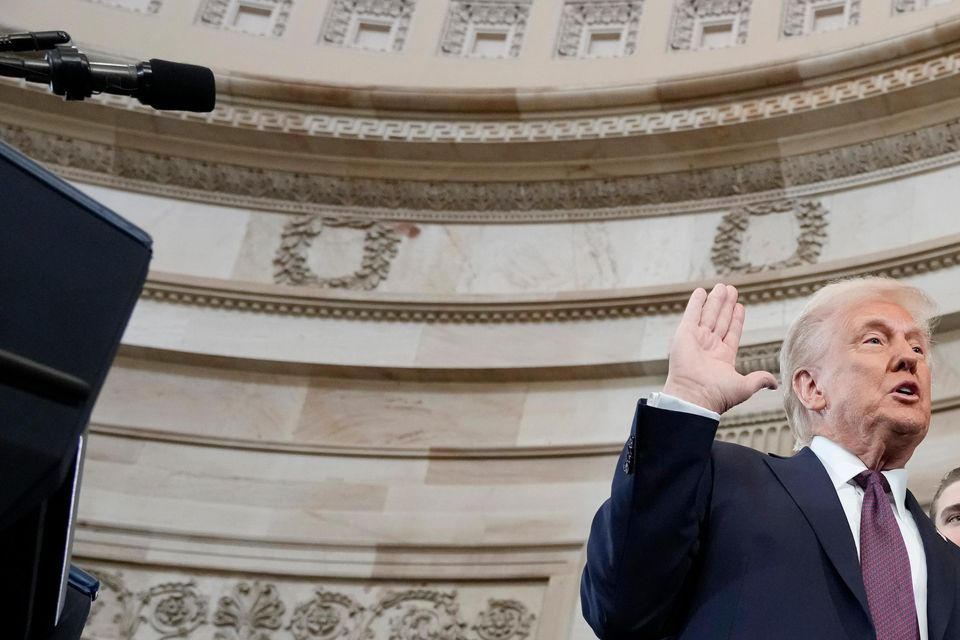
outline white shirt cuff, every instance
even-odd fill
[[[676,411],[697,415],[720,422],[720,414],[713,411],[665,393],[661,392],[652,392],[647,400],[647,405],[653,407],[665,410]]]

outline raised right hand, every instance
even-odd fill
[[[667,381],[663,389],[665,393],[714,411],[720,414],[746,400],[762,388],[777,389],[778,383],[773,374],[765,371],[757,371],[743,375],[736,371],[735,362],[744,323],[745,307],[737,302],[738,293],[736,287],[718,283],[708,295],[704,289],[698,288],[692,293],[671,344]]]

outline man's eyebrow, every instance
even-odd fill
[[[937,519],[939,524],[945,524],[944,519],[948,516],[952,515],[956,513],[960,513],[960,503],[948,505],[940,509]]]
[[[872,317],[864,320],[860,323],[860,330],[863,331],[873,329],[879,329],[888,332],[895,330],[893,326],[887,319],[880,317]],[[904,334],[909,337],[924,337],[924,332],[916,325],[912,325]]]

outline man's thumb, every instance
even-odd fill
[[[778,388],[778,382],[775,376],[769,372],[765,371],[754,371],[745,376],[752,395],[763,388],[774,390]]]

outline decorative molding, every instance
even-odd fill
[[[712,24],[729,23],[733,42],[737,44],[745,44],[748,33],[751,0],[677,0],[674,9],[670,41],[670,48],[676,50],[689,50],[701,48],[698,39],[704,27]]]
[[[683,283],[672,286],[588,294],[576,294],[527,297],[472,296],[468,302],[457,298],[438,299],[362,296],[321,296],[306,294],[293,287],[233,283],[225,280],[153,273],[144,287],[142,297],[160,302],[255,312],[324,318],[378,321],[461,323],[511,323],[577,321],[681,313],[692,287],[711,283]],[[952,267],[960,261],[960,238],[955,235],[911,246],[905,250],[887,251],[829,263],[784,270],[774,279],[756,274],[736,275],[729,281],[740,289],[740,298],[745,303],[760,303],[808,296],[832,280],[855,275],[878,275],[896,278],[906,277]]]
[[[819,201],[782,199],[774,201],[746,205],[734,209],[725,215],[717,228],[711,252],[711,258],[718,274],[753,273],[763,271],[776,270],[816,263],[826,238],[826,211]],[[743,256],[743,241],[753,218],[778,213],[792,213],[799,230],[796,249],[790,256],[774,262],[756,265],[745,260]]]
[[[471,38],[475,38],[478,31],[485,29],[504,34],[504,54],[496,57],[514,58],[519,55],[530,11],[530,0],[508,2],[501,0],[453,0],[450,4],[440,44],[440,54],[454,56],[477,57],[470,49],[472,43]]]
[[[85,565],[102,582],[101,598],[92,608],[83,637],[88,638],[196,640],[210,637],[210,631],[201,627],[212,625],[214,640],[458,640],[523,640],[530,636],[536,617],[521,600],[507,596],[488,598],[486,608],[475,607],[474,623],[470,625],[462,614],[462,590],[421,586],[370,588],[369,584],[338,585],[335,591],[303,580],[261,579],[234,581],[225,576],[204,574],[185,575],[179,570],[176,581],[157,583],[155,575],[166,575],[170,572]],[[509,593],[509,584],[464,588],[463,591]],[[219,593],[224,592],[212,617],[208,615],[206,603]],[[151,585],[138,590],[130,582]]]
[[[621,35],[621,49],[620,56],[630,56],[635,52],[643,4],[643,0],[584,1],[576,0],[567,0],[564,5],[559,32],[556,55],[563,58],[583,58],[590,57],[588,53],[589,38],[594,31],[602,31],[617,30]]]
[[[396,257],[400,240],[393,228],[382,223],[368,220],[316,215],[308,215],[295,218],[286,224],[274,260],[274,282],[281,284],[369,291],[375,289],[388,275],[392,260]],[[308,253],[313,240],[319,236],[325,227],[358,229],[364,231],[362,264],[350,275],[322,279],[312,272],[308,264]]]
[[[369,19],[389,28],[389,43],[385,50],[400,52],[404,47],[415,4],[414,0],[332,0],[321,34],[320,43],[342,47],[364,48],[352,41],[356,36],[361,20]]]
[[[165,118],[173,118],[272,133],[350,140],[378,140],[392,142],[434,142],[475,143],[555,142],[635,137],[736,125],[799,114],[856,102],[955,77],[960,75],[960,51],[941,55],[866,75],[772,95],[746,98],[718,104],[658,111],[646,109],[618,114],[593,115],[580,113],[565,117],[534,117],[503,119],[437,119],[382,117],[336,112],[311,111],[220,100],[215,110],[209,114],[180,112],[175,115],[157,115],[150,108],[127,96],[100,94],[92,96],[88,101]],[[3,83],[16,85],[27,91],[44,94],[46,90],[19,80],[2,79]]]
[[[516,222],[624,219],[729,206],[868,183],[957,163],[960,158],[960,118],[921,129],[838,148],[754,163],[681,172],[615,178],[557,181],[456,182],[347,178],[221,164],[104,145],[0,123],[0,138],[34,159],[46,163],[67,178],[164,196],[285,213],[339,215],[383,221]]]
[[[250,5],[260,9],[271,11],[268,21],[268,28],[263,32],[248,32],[230,24],[246,4],[243,0],[204,0],[197,12],[196,23],[215,28],[232,30],[255,35],[270,35],[274,37],[282,37],[289,20],[292,8],[292,0],[257,0]]]
[[[99,4],[114,8],[121,9],[138,13],[157,14],[162,6],[163,0],[85,0],[88,2]]]
[[[809,35],[812,31],[813,25],[812,12],[821,6],[829,6],[838,4],[837,0],[785,0],[783,15],[783,23],[782,32],[785,37],[795,37]],[[858,25],[860,16],[860,0],[842,0],[847,27]]]

